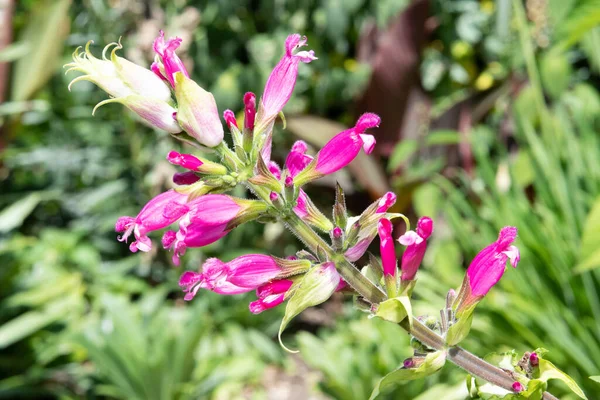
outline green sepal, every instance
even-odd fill
[[[408,296],[410,298],[412,295],[415,285],[416,287],[417,280],[415,279],[413,280],[407,280],[401,281],[400,288],[400,294]]]
[[[409,325],[412,329],[413,322],[412,318],[412,308],[410,298],[405,295],[392,298],[380,303],[375,314],[378,317],[390,322],[399,323],[408,318]]]
[[[281,345],[286,351],[293,353],[299,352],[288,349],[283,343],[281,339],[281,335],[291,320],[307,308],[321,304],[331,297],[339,283],[339,275],[333,263],[330,262],[316,265],[306,273],[302,279],[294,283],[290,290],[292,294],[287,303],[284,316],[282,320],[278,334],[278,338]]]
[[[446,343],[450,346],[454,346],[458,344],[465,338],[468,336],[471,326],[475,308],[476,304],[474,304],[461,312],[460,315],[457,315],[457,320],[454,324],[449,327],[446,337]]]
[[[568,386],[570,390],[578,396],[583,399],[587,399],[587,398],[583,391],[571,377],[553,365],[550,361],[540,358],[538,367],[539,369],[536,374],[536,378],[543,382],[547,382],[548,380],[555,379],[561,380],[563,382]]]
[[[255,176],[248,179],[249,182],[259,186],[263,186],[274,192],[279,193],[283,190],[283,188],[280,182],[270,171],[264,161],[261,155],[259,154],[257,159],[257,163],[256,165],[258,174]]]
[[[347,224],[348,220],[347,209],[345,201],[345,196],[343,190],[337,181],[336,184],[336,190],[335,203],[333,209],[333,216],[334,224],[340,228],[345,231]]]
[[[391,372],[381,379],[376,385],[369,399],[370,400],[376,399],[379,394],[399,382],[413,380],[423,378],[432,375],[444,366],[446,358],[446,351],[438,351],[433,353],[428,354],[422,364],[416,368],[399,368]]]
[[[205,183],[204,181],[200,180],[190,185],[177,187],[175,190],[179,193],[188,195],[188,202],[193,200],[197,198],[210,192],[213,188]]]

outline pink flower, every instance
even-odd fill
[[[402,271],[401,280],[405,281],[410,280],[414,280],[415,276],[425,254],[427,246],[427,241],[433,230],[433,221],[428,217],[421,217],[417,224],[417,231],[408,231],[397,240],[402,244],[407,247],[402,257],[401,269]]]
[[[177,173],[173,174],[172,181],[177,185],[189,185],[194,183],[201,179],[200,178],[200,177],[193,172],[192,171],[188,171],[188,172]]]
[[[223,116],[224,119],[229,129],[233,129],[231,128],[234,127],[239,130],[237,123],[237,119],[236,121],[235,114],[230,109],[224,111]]]
[[[361,147],[369,155],[372,151],[376,142],[373,136],[364,133],[366,129],[376,127],[380,124],[380,119],[377,115],[370,113],[366,113],[361,116],[354,127],[340,133],[330,140],[319,152],[316,157],[316,170],[319,174],[324,175],[330,174],[341,169],[350,163],[359,154]]]
[[[194,171],[198,171],[203,164],[201,160],[194,156],[190,154],[182,154],[175,151],[170,151],[167,156],[168,162],[174,165],[177,165],[189,170]]]
[[[227,264],[230,270],[227,280],[231,283],[237,286],[255,289],[269,281],[275,278],[282,273],[282,269],[277,263],[273,257],[259,254],[250,254],[235,258]]]
[[[244,122],[244,129],[252,131],[254,128],[256,112],[256,99],[255,94],[251,92],[247,92],[244,96],[243,100],[245,107],[244,113],[245,117]]]
[[[517,235],[517,228],[508,226],[502,229],[499,234],[497,241],[484,248],[472,261],[467,271],[467,276],[470,288],[470,291],[473,296],[485,296],[488,292],[501,278],[505,270],[507,260],[510,260],[511,266],[516,267],[520,259],[520,254],[518,248],[512,245]]]
[[[174,252],[172,259],[174,265],[179,266],[181,257],[185,254],[187,248],[196,248],[205,246],[213,243],[225,236],[231,231],[227,229],[227,224],[213,225],[194,225],[181,227],[180,223],[180,228],[177,232],[173,231],[168,231],[163,235],[162,244],[165,249],[172,249]]]
[[[383,270],[384,276],[396,276],[397,262],[394,247],[394,242],[392,236],[393,227],[391,221],[383,217],[378,224],[378,232],[380,239],[380,252],[382,260]]]
[[[250,288],[242,288],[234,285],[226,280],[229,270],[228,265],[215,258],[208,258],[202,266],[202,272],[198,273],[190,271],[186,271],[180,278],[179,284],[186,293],[184,299],[188,301],[194,298],[200,288],[224,295],[231,295],[245,293],[254,289]]]
[[[257,132],[263,132],[266,128],[277,116],[282,110],[291,97],[296,81],[298,73],[298,66],[300,62],[308,63],[316,59],[312,50],[308,51],[295,51],[306,45],[307,39],[298,34],[293,34],[288,36],[285,42],[285,47],[286,53],[275,67],[267,80],[263,96],[262,96],[256,124],[257,128]]]
[[[170,39],[165,42],[164,36],[164,32],[161,30],[158,37],[154,41],[153,47],[160,61],[153,62],[151,69],[160,77],[169,81],[172,87],[175,87],[174,73],[181,72],[184,76],[189,78],[189,75],[183,63],[174,51],[181,45],[182,39],[176,37]]]
[[[349,261],[354,262],[358,261],[364,254],[368,248],[374,237],[374,235],[358,241],[356,244],[347,249],[344,254],[345,258]]]
[[[308,217],[309,213],[307,207],[308,199],[308,195],[302,190],[300,190],[298,196],[296,206],[293,207],[293,210],[296,215],[302,219],[306,219]]]
[[[150,250],[152,244],[147,235],[149,232],[165,228],[183,216],[189,209],[186,203],[188,197],[173,190],[170,190],[155,197],[146,204],[135,218],[125,216],[118,219],[115,226],[116,232],[125,232],[122,236],[117,239],[120,241],[126,241],[129,236],[133,233],[136,240],[130,244],[130,249],[133,253],[139,250],[146,252]]]
[[[307,148],[307,144],[303,141],[296,141],[292,147],[286,159],[285,163],[285,167],[288,171],[289,176],[294,177],[308,165],[314,158],[306,154]]]
[[[259,287],[256,291],[258,300],[251,302],[248,307],[253,314],[258,314],[268,309],[273,308],[280,304],[285,300],[285,296],[287,292],[293,284],[293,281],[287,279],[283,279],[267,283]]]

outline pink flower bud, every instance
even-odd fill
[[[389,219],[383,218],[378,222],[378,232],[380,239],[380,250],[382,261],[384,276],[396,276],[397,262],[394,247],[394,242],[392,236],[393,227]]]
[[[167,156],[168,162],[174,165],[177,165],[189,170],[194,171],[198,171],[203,164],[203,162],[196,157],[190,154],[182,154],[175,151],[170,151]]]
[[[153,70],[157,75],[166,77],[166,79],[170,82],[171,86],[175,88],[176,84],[174,74],[178,72],[189,78],[188,72],[180,58],[176,55],[175,50],[181,45],[182,39],[176,37],[170,39],[165,42],[164,36],[164,32],[161,30],[158,37],[154,40],[153,48],[161,62],[161,65],[157,63],[155,67],[153,63]]]
[[[539,365],[539,356],[537,355],[538,354],[534,352],[530,354],[529,359],[531,366],[536,367]]]
[[[273,192],[270,192],[269,197],[271,202],[272,202],[276,201],[279,197],[279,195],[275,192],[271,191]]]
[[[190,170],[189,172],[175,173],[172,178],[173,182],[177,185],[190,185],[200,180],[200,177]]]
[[[244,129],[253,130],[254,128],[256,112],[256,99],[255,94],[251,92],[247,92],[244,96],[243,100],[245,107],[244,113],[245,117],[244,122]]]
[[[374,234],[373,237],[370,236],[359,241],[354,245],[347,249],[344,255],[347,260],[353,262],[358,261],[364,254],[367,250],[374,237]]]
[[[417,224],[417,231],[408,231],[397,240],[402,244],[407,247],[402,256],[401,268],[402,272],[401,278],[403,281],[414,280],[427,248],[427,241],[433,230],[433,221],[428,217],[421,217]]]
[[[385,213],[391,206],[395,204],[397,197],[394,192],[386,192],[380,199],[378,204],[378,208],[376,209],[376,213]]]
[[[286,176],[284,183],[286,187],[290,187],[293,186],[294,182],[293,178],[290,176]]]
[[[130,250],[134,252],[140,250],[146,252],[151,249],[151,242],[147,235],[149,232],[165,228],[183,216],[189,209],[186,203],[188,197],[173,190],[170,190],[155,197],[146,204],[135,218],[129,217],[122,217],[117,220],[115,227],[116,232],[125,232],[117,239],[120,241],[126,241],[129,236],[133,233],[136,239],[130,246]]]
[[[291,97],[296,81],[298,73],[298,66],[300,62],[308,63],[316,59],[313,51],[302,51],[296,52],[297,49],[306,45],[306,37],[301,37],[298,33],[288,36],[285,42],[286,53],[273,70],[266,83],[264,92],[261,100],[256,123],[256,132],[263,132],[266,128],[277,116],[282,110]]]
[[[415,362],[413,358],[409,358],[403,361],[403,367],[407,369],[414,368],[415,366]]]
[[[313,203],[304,190],[300,189],[299,192],[296,205],[292,208],[296,215],[306,222],[317,227],[323,231],[327,232],[333,229],[333,223],[324,215],[320,211]],[[292,186],[287,184],[289,176],[286,179],[286,186]]]
[[[223,116],[224,119],[229,129],[232,129],[232,126],[239,130],[235,116],[235,114],[230,109],[224,111]]]
[[[336,226],[333,230],[332,233],[333,237],[336,238],[341,238],[343,234],[343,232],[341,228]]]
[[[516,267],[520,259],[519,249],[511,244],[517,236],[517,229],[514,227],[505,227],[499,233],[498,240],[485,248],[473,259],[467,271],[467,275],[469,283],[471,295],[476,296],[485,296],[488,292],[501,278],[505,270],[507,260],[510,260],[511,266]]]
[[[524,391],[525,390],[523,385],[519,382],[515,381],[512,385],[512,388],[514,392],[519,393]]]
[[[208,147],[214,147],[222,142],[224,135],[224,131],[220,119],[216,103],[213,95],[202,88],[193,81],[178,71],[174,74],[175,84],[175,95],[178,103],[177,120],[181,126],[188,134],[196,139],[199,143]]]

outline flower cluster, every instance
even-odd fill
[[[130,251],[149,251],[153,245],[148,233],[176,225],[177,229],[165,230],[161,246],[173,252],[173,263],[177,266],[188,248],[202,247],[219,240],[241,224],[254,220],[266,221],[278,219],[301,238],[308,248],[284,259],[268,255],[248,254],[227,262],[213,258],[206,260],[198,272],[186,271],[178,282],[185,292],[185,300],[191,300],[201,288],[225,295],[256,291],[257,299],[250,304],[250,312],[258,313],[290,300],[288,306],[290,318],[307,307],[323,302],[337,290],[357,295],[363,301],[372,301],[364,297],[361,278],[390,298],[410,294],[434,227],[432,219],[426,216],[419,219],[415,230],[408,230],[397,239],[404,248],[399,267],[393,231],[393,220],[405,216],[389,211],[397,199],[394,193],[386,193],[357,216],[348,216],[342,190],[338,186],[332,218],[328,217],[317,208],[302,187],[308,183],[340,170],[354,160],[361,150],[370,155],[376,144],[375,137],[367,131],[380,125],[380,117],[371,113],[361,114],[354,126],[335,135],[313,157],[304,141],[295,142],[281,167],[271,159],[272,137],[276,120],[291,97],[301,63],[309,63],[317,59],[312,50],[302,50],[308,40],[297,33],[288,36],[284,44],[284,53],[267,80],[260,100],[251,92],[243,96],[243,127],[239,127],[233,110],[224,110],[223,119],[231,135],[232,147],[224,141],[224,129],[214,97],[190,78],[190,74],[176,52],[181,43],[179,37],[166,40],[162,30],[154,42],[155,60],[149,69],[136,65],[116,54],[122,47],[120,43],[112,43],[105,47],[101,58],[95,58],[88,42],[83,52],[78,47],[67,70],[83,72],[68,87],[81,80],[91,81],[109,94],[110,98],[98,104],[94,110],[107,103],[121,103],[151,125],[201,149],[207,147],[220,156],[218,163],[196,155],[170,151],[166,157],[170,163],[184,169],[172,176],[177,188],[165,192],[150,200],[135,217],[123,216],[114,225],[121,241],[130,241]],[[516,228],[508,227],[501,231],[498,241],[484,249],[473,261],[467,272],[462,288],[451,306],[458,318],[477,303],[501,277],[508,259],[514,267],[519,259],[518,249],[511,245],[516,236]],[[377,235],[379,236],[381,261],[372,256],[362,275],[352,263],[361,260]],[[256,194],[257,199],[243,199],[224,194],[239,184],[245,185]],[[319,233],[329,234],[329,244]],[[371,304],[372,313],[378,304]]]

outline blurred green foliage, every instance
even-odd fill
[[[93,38],[96,52],[122,35],[126,57],[147,66],[151,60],[150,43],[160,28],[186,39],[184,58],[198,83],[214,93],[220,109],[240,110],[244,91],[260,93],[267,76],[280,56],[284,38],[290,31],[305,33],[319,60],[301,71],[287,114],[316,114],[350,124],[355,101],[368,83],[370,68],[357,62],[355,51],[362,27],[370,20],[382,29],[409,1],[255,1],[26,0],[16,1],[13,22],[14,43],[0,53],[0,60],[13,61],[8,100],[0,105],[2,132],[0,178],[0,392],[1,398],[157,398],[264,399],[296,391],[304,396],[328,396],[335,399],[367,399],[376,381],[411,355],[407,337],[398,326],[368,319],[344,306],[319,309],[316,316],[302,318],[289,329],[290,340],[301,350],[300,357],[285,355],[275,340],[281,309],[254,316],[246,308],[251,295],[228,298],[208,293],[191,303],[183,303],[176,283],[181,270],[174,270],[165,251],[133,255],[115,239],[114,222],[120,215],[133,215],[152,196],[169,187],[173,168],[161,156],[179,145],[163,134],[144,126],[122,107],[104,107],[93,119],[90,108],[107,96],[83,81],[67,91],[68,81],[58,70],[74,48]],[[598,92],[600,3],[596,0],[563,0],[519,1],[434,0],[430,7],[438,27],[426,45],[420,67],[422,84],[433,102],[431,118],[444,114],[455,105],[480,93],[491,106],[468,133],[424,127],[422,138],[401,140],[389,160],[390,182],[393,187],[404,188],[407,182],[419,182],[411,198],[416,213],[435,216],[437,226],[417,288],[416,313],[436,315],[448,288],[459,286],[468,261],[507,224],[519,226],[522,262],[479,307],[466,347],[480,354],[514,348],[521,352],[543,346],[551,351],[548,357],[582,384],[589,398],[599,397],[599,386],[587,376],[598,375],[600,355],[599,245],[600,241],[600,97]],[[186,253],[184,269],[195,269],[205,257],[218,256],[226,260],[250,251],[289,255],[300,247],[279,225],[248,224],[213,245]],[[389,398],[462,399],[467,397],[462,372],[448,365],[440,375],[400,386]],[[466,143],[472,153],[473,169],[464,170],[446,155]],[[276,159],[281,159],[292,135],[284,133],[275,137]],[[316,204],[329,204],[334,193],[317,195]],[[365,201],[359,194],[351,204],[358,212]]]

